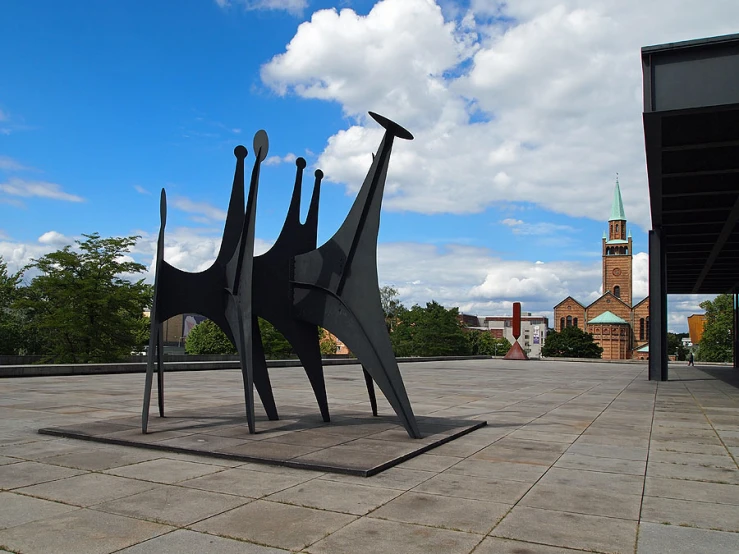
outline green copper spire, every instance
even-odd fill
[[[620,189],[618,178],[617,174],[616,183],[613,199],[611,214],[609,221],[620,220],[626,220]]]

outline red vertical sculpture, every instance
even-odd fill
[[[528,359],[527,355],[520,345],[518,341],[521,334],[521,302],[513,302],[513,315],[512,330],[514,341],[512,346],[503,358],[506,360],[524,360]]]

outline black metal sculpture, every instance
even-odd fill
[[[257,390],[269,419],[278,419],[257,322],[257,316],[270,321],[288,340],[299,357],[313,389],[324,421],[330,420],[319,346],[319,326],[327,329],[346,344],[362,363],[373,413],[377,413],[373,380],[385,395],[410,436],[421,437],[391,346],[380,301],[376,257],[377,240],[382,199],[392,145],[395,137],[412,140],[412,135],[394,122],[371,112],[372,116],[386,131],[364,183],[345,221],[331,239],[317,249],[318,206],[322,171],[316,171],[312,198],[305,223],[300,223],[300,199],[305,160],[298,157],[294,191],[283,228],[273,247],[261,256],[253,257],[255,215],[260,167],[268,152],[268,140],[265,131],[259,131],[254,138],[255,161],[244,211],[244,160],[248,153],[242,145],[234,150],[237,162],[221,248],[214,264],[202,273],[190,273],[178,270],[163,260],[166,217],[166,197],[163,189],[160,204],[161,224],[157,247],[154,305],[151,312],[151,335],[149,348],[141,430],[146,433],[155,360],[157,370],[159,413],[164,415],[163,372],[161,356],[163,321],[175,315],[188,312],[199,313],[214,321],[237,347],[241,362],[248,427],[251,433],[255,432],[253,388]]]

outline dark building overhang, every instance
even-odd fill
[[[732,292],[739,282],[739,230],[736,224],[739,219],[739,34],[642,48],[642,61],[644,84],[644,121],[647,167],[653,228],[660,233],[665,263],[665,294],[711,294]]]

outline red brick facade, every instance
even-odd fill
[[[607,235],[602,238],[602,277],[603,295],[587,307],[569,296],[554,307],[554,329],[559,332],[566,326],[576,326],[585,331],[593,334],[595,341],[603,348],[602,359],[648,359],[648,353],[635,351],[649,343],[649,297],[645,298],[632,307],[633,298],[632,289],[633,272],[632,267],[633,254],[631,236],[627,234],[626,223],[620,196],[620,190],[617,183],[614,199],[614,205]],[[589,322],[608,311],[622,319],[624,323],[589,324]]]

